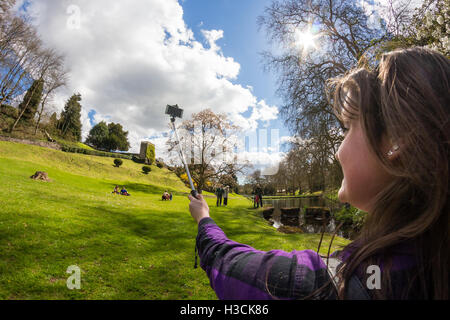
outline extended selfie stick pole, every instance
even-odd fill
[[[175,133],[176,139],[178,143],[182,161],[185,167],[186,173],[187,173],[191,189],[191,195],[195,198],[197,198],[198,194],[196,190],[195,189],[185,157],[182,149],[180,141],[175,124],[175,117],[182,118],[183,112],[183,110],[176,105],[168,105],[167,104],[165,113],[171,116],[171,122]],[[198,256],[197,251],[197,245],[195,245],[195,261],[194,268],[197,268],[197,260]]]
[[[188,166],[186,162],[178,136],[177,131],[175,124],[175,117],[171,117],[171,120],[175,134],[179,147],[180,152],[183,164],[184,164],[188,177],[191,188],[191,195],[196,198],[198,194],[194,187]]]

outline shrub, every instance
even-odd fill
[[[159,158],[155,160],[155,163],[158,168],[161,168],[168,167],[167,164],[166,166],[162,158]]]
[[[335,219],[339,222],[344,222],[344,224],[351,225],[356,229],[360,229],[364,223],[367,213],[352,206],[349,208],[344,208],[346,207],[341,208],[341,210],[336,213],[335,214]]]
[[[132,161],[136,163],[145,163],[145,159],[142,159],[137,156],[133,155],[132,157]]]
[[[1,114],[5,115],[5,117],[13,118],[16,119],[18,115],[18,109],[13,107],[9,105],[1,105],[0,107],[0,111],[1,109],[0,116]]]
[[[124,162],[120,159],[114,159],[114,163],[116,167],[120,167],[123,163]]]
[[[151,172],[151,167],[149,166],[144,166],[143,165],[142,170],[145,174],[149,174],[147,173]]]

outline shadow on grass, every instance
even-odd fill
[[[170,187],[165,188],[163,187],[152,185],[139,183],[127,182],[128,183],[117,184],[117,185],[121,186],[121,185],[125,186],[130,193],[130,195],[132,191],[140,192],[150,194],[161,194],[161,195],[166,191],[173,193],[171,194],[181,195],[188,194],[188,192],[182,192],[175,190]],[[109,184],[113,190],[116,184],[111,184],[112,183]]]
[[[40,216],[32,213],[21,213],[20,223],[9,228],[7,232],[0,232],[1,254],[2,260],[10,266],[6,269],[1,266],[4,279],[12,279],[19,274],[33,274],[35,268],[42,270],[38,273],[40,280],[34,285],[33,294],[26,288],[33,280],[32,276],[26,278],[23,286],[17,284],[7,287],[7,291],[16,293],[18,298],[27,297],[41,291],[41,298],[49,294],[48,290],[52,287],[45,278],[56,278],[67,277],[64,273],[68,265],[77,264],[92,277],[92,273],[106,274],[113,283],[117,293],[116,298],[125,298],[129,289],[137,293],[142,281],[146,280],[149,287],[149,277],[154,281],[167,282],[173,297],[175,285],[170,282],[172,277],[183,271],[191,261],[178,257],[183,252],[188,258],[191,254],[193,266],[196,229],[190,217],[181,218],[179,212],[172,211],[145,214],[145,211],[134,212],[128,208],[113,209],[106,206],[98,206],[95,201],[87,201],[74,212],[73,217],[64,217],[69,223],[64,224],[55,223],[47,224],[48,212]],[[151,275],[146,275],[143,280],[135,261],[154,259],[151,257],[161,257],[161,267],[155,267]],[[27,221],[29,233],[25,240],[22,231],[22,221]],[[92,284],[94,292],[104,285],[102,282]],[[60,294],[67,299],[69,293],[63,287]],[[71,198],[58,197],[57,201],[67,201]],[[116,267],[130,271],[122,274]],[[4,212],[7,216],[13,216],[15,212]],[[93,293],[86,288],[85,297]],[[154,297],[161,297],[161,293],[153,292]],[[149,293],[140,292],[144,297]],[[125,280],[130,279],[130,284]]]

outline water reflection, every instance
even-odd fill
[[[326,233],[333,233],[336,228],[336,222],[332,215],[341,208],[341,204],[326,199],[322,197],[295,197],[290,198],[263,198],[263,206],[271,211],[269,222],[273,223],[273,226],[281,231],[285,231],[288,224],[288,230],[293,232],[316,233],[321,233],[324,227]],[[313,207],[320,212],[330,213],[330,216],[318,215],[314,216],[308,215],[305,219],[305,211],[308,210],[309,214]],[[336,235],[343,237],[347,237],[346,231],[338,231]],[[295,210],[295,208],[299,208],[300,210]]]
[[[263,207],[285,208],[289,207],[293,208],[314,207],[323,207],[331,205],[336,206],[336,205],[330,201],[328,201],[321,197],[305,197],[299,198],[301,197],[285,198],[263,198]]]

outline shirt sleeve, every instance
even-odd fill
[[[317,253],[311,250],[307,250],[287,252],[281,250],[259,251],[247,245],[235,242],[227,238],[225,234],[211,218],[203,218],[198,225],[198,232],[196,243],[200,259],[200,267],[207,272],[211,286],[219,299],[232,300],[263,300],[280,299],[287,300],[300,299],[309,295],[319,288],[326,286],[330,290],[321,290],[327,294],[319,299],[334,299],[334,293],[328,272],[325,264]]]

